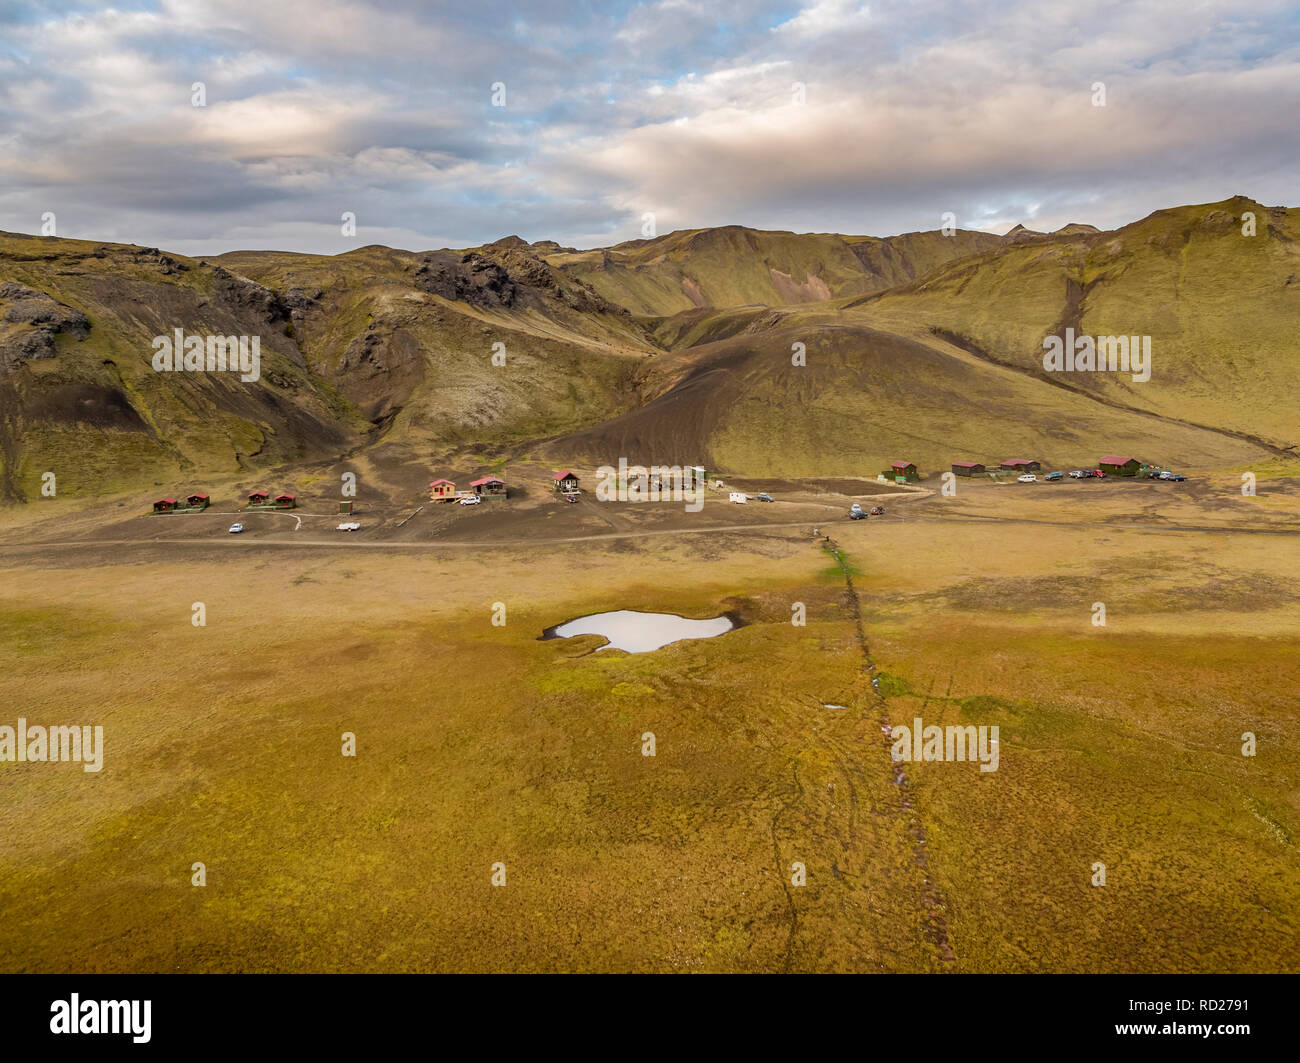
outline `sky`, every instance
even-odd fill
[[[1300,205],[1300,4],[1139,0],[1057,3],[816,0],[655,0],[651,2],[383,0],[125,0],[115,6],[66,0],[0,0],[0,230],[38,234],[50,213],[58,236],[142,244],[191,255],[266,248],[331,254],[374,243],[414,250],[474,246],[511,234],[585,249],[683,228],[738,224],[765,229],[879,235],[940,228],[950,211],[961,228],[1003,232],[1018,222],[1046,231],[1074,221],[1114,228],[1161,208],[1247,195],[1267,205]]]

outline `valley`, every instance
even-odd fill
[[[336,256],[247,251],[195,259],[131,245],[0,235],[0,666],[30,722],[103,728],[99,766],[0,760],[0,966],[11,971],[1295,972],[1298,904],[1300,616],[1297,213],[1241,198],[1162,211],[1114,231],[913,233],[889,238],[708,228],[586,251],[511,237],[475,248],[415,253],[370,245]],[[1066,333],[1149,337],[1151,376],[1043,371],[1043,339]],[[630,654],[592,633],[543,638],[564,621],[625,610],[735,626]],[[596,470],[621,463],[706,467],[703,503],[599,501]],[[153,337],[259,337],[260,373],[153,372]],[[892,757],[896,726],[982,735],[982,763]],[[1128,458],[1187,479],[1044,477]],[[1033,460],[1038,481],[1018,483],[1016,461]],[[1260,236],[1239,234],[1245,212],[1259,215]]]

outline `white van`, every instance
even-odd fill
[[[730,500],[732,503],[747,504],[747,494],[740,492],[730,492]]]

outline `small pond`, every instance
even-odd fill
[[[609,643],[600,649],[616,648],[632,653],[651,652],[676,641],[716,637],[740,626],[738,619],[729,613],[712,619],[694,620],[671,614],[618,610],[580,617],[547,629],[540,638],[544,640],[587,634],[603,635]]]

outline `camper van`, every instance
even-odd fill
[[[747,504],[747,494],[740,492],[730,492],[730,500],[732,503]]]

